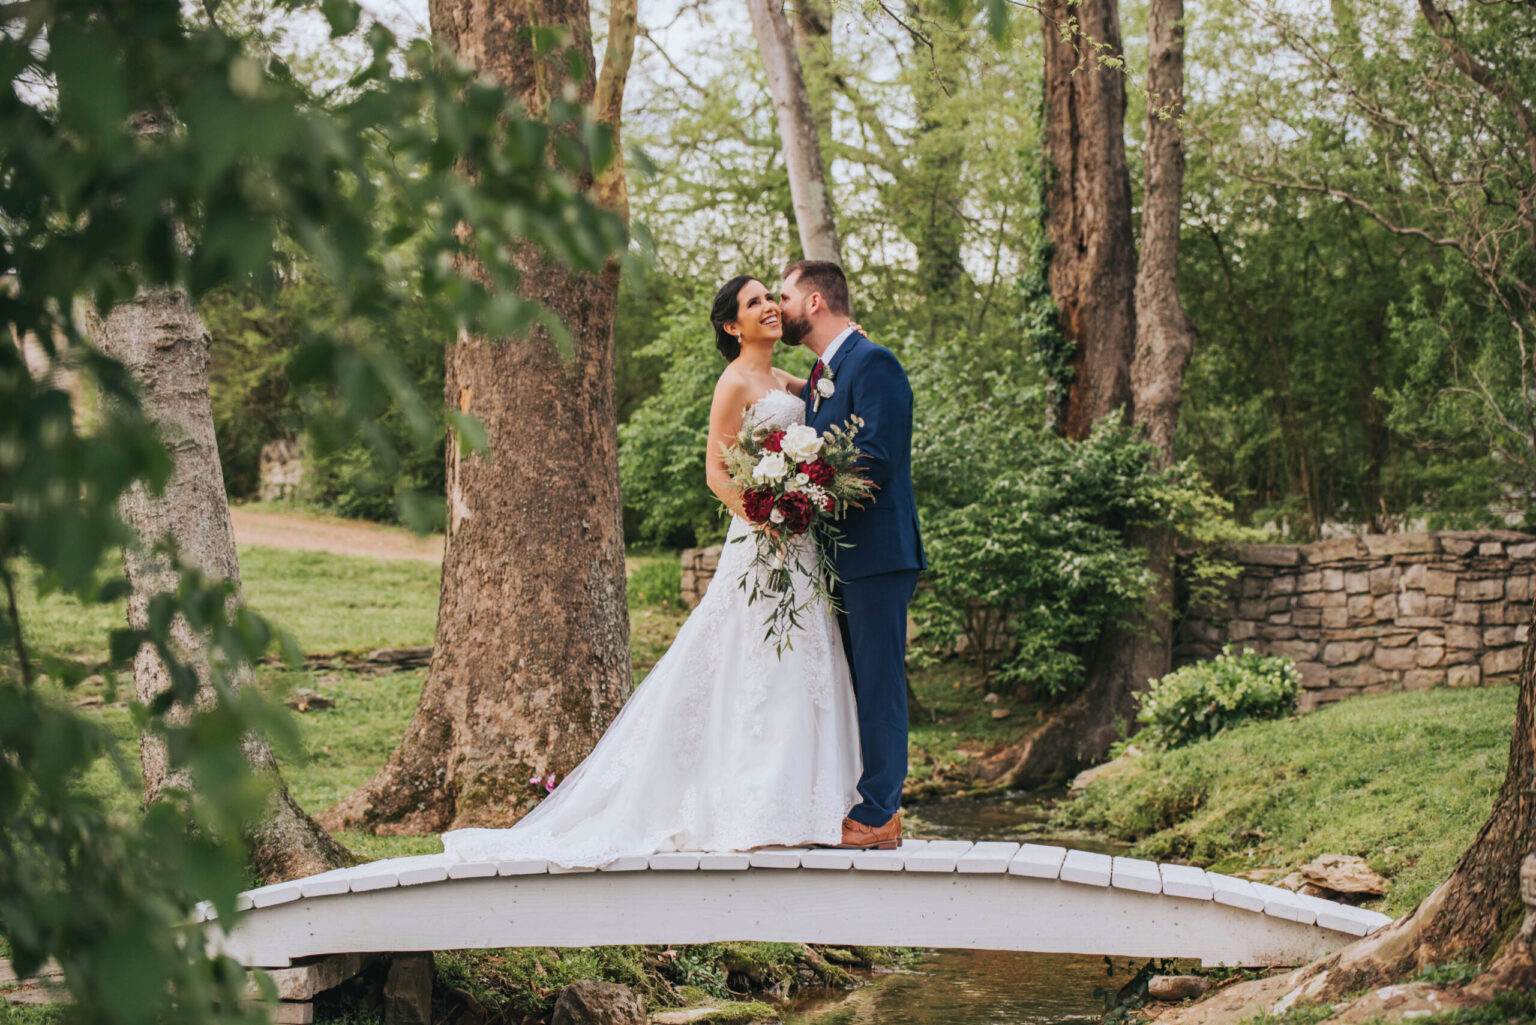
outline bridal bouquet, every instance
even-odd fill
[[[767,619],[765,639],[774,639],[778,655],[791,646],[790,633],[800,625],[799,614],[815,599],[835,604],[833,589],[837,583],[830,554],[843,544],[836,522],[870,495],[874,486],[856,465],[861,455],[854,441],[864,421],[856,416],[820,435],[808,425],[794,425],[782,430],[759,424],[748,414],[735,443],[724,450],[724,463],[733,481],[741,487],[744,515],[760,528],[751,537],[756,546],[753,560],[739,585],[748,592],[749,605],[764,597],[775,602]],[[809,532],[814,536],[815,564],[807,565],[798,554],[805,549],[801,537]],[[793,575],[806,576],[810,585],[803,600],[797,601]]]

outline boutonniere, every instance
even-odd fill
[[[824,398],[831,399],[835,394],[834,376],[829,367],[825,367],[819,360],[817,365],[821,373],[813,373],[813,381],[812,385],[815,395],[813,402],[813,413],[819,410],[820,401]]]

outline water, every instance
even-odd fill
[[[1100,1021],[1104,1004],[1096,989],[1116,990],[1130,980],[1139,964],[1131,959],[1073,955],[962,950],[928,952],[899,972],[871,975],[869,985],[850,994],[818,992],[795,997],[780,1008],[786,1025],[1078,1025]],[[1125,853],[1125,848],[1090,835],[1070,834],[1049,828],[1050,811],[1060,794],[1029,794],[1014,792],[985,798],[953,798],[925,803],[904,814],[914,835],[935,839],[1001,840],[1059,844],[1106,853]]]

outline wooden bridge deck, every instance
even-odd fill
[[[218,943],[247,966],[281,967],[315,955],[533,946],[683,943],[746,940],[1009,950],[1198,959],[1206,965],[1293,965],[1321,956],[1392,921],[1386,915],[1194,868],[1032,844],[907,840],[899,850],[858,852],[823,849],[765,849],[747,853],[676,852],[622,860],[597,871],[564,869],[542,861],[462,863],[438,855],[390,859],[248,891],[239,898],[243,912],[226,934],[206,907],[201,911]]]

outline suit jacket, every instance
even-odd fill
[[[926,568],[911,478],[911,439],[913,419],[913,397],[909,381],[894,354],[856,331],[841,343],[828,368],[835,392],[815,407],[813,390],[805,388],[806,421],[820,433],[858,414],[865,422],[854,440],[864,457],[859,464],[877,489],[861,509],[852,509],[839,525],[850,548],[840,548],[832,557],[839,577],[849,580],[885,573]]]

